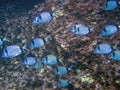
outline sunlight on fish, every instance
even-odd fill
[[[44,67],[43,63],[41,61],[37,61],[33,66],[33,68],[38,69],[40,69]]]
[[[91,29],[90,28],[86,26],[81,24],[76,24],[78,25],[73,26],[72,30],[70,31],[77,35],[83,36],[88,34],[93,30]]]
[[[1,57],[6,58],[12,58],[17,56],[21,54],[22,53],[22,49],[17,45],[12,45],[8,46],[4,49],[3,50]]]
[[[60,66],[55,70],[55,74],[59,75],[63,75],[68,74],[68,71],[66,67]]]
[[[101,36],[110,36],[118,32],[118,27],[115,25],[108,25],[106,26],[105,27],[102,31],[101,34]]]
[[[37,61],[35,57],[27,57],[24,61],[24,65],[29,66],[33,66]]]
[[[50,22],[53,18],[52,14],[49,12],[45,11],[45,12],[40,13],[40,15],[34,18],[32,23],[35,24],[44,24]]]
[[[45,40],[41,38],[37,38],[33,39],[30,43],[30,47],[31,49],[38,48],[42,48],[40,47],[44,46],[45,42]]]
[[[69,86],[69,82],[66,80],[59,80],[58,82],[58,86],[61,87],[68,87]]]
[[[117,51],[113,51],[108,57],[108,58],[113,60],[120,61],[120,50],[115,50]]]
[[[108,0],[106,3],[106,7],[105,5],[104,10],[113,10],[117,8],[118,6],[117,0]]]
[[[43,60],[43,64],[48,65],[54,65],[58,64],[58,60],[56,56],[52,55],[48,55],[46,56],[41,60]]]
[[[113,48],[108,44],[101,44],[97,46],[94,51],[95,54],[108,54],[113,51]]]

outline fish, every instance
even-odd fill
[[[115,48],[120,50],[120,44],[119,42],[116,46],[117,47]]]
[[[113,10],[117,8],[118,7],[118,3],[117,0],[109,0],[106,2],[106,6],[105,4],[104,10]]]
[[[105,27],[102,31],[100,35],[103,36],[110,36],[118,32],[118,26],[114,25],[109,25],[105,26]]]
[[[1,57],[6,58],[13,58],[21,54],[22,53],[22,49],[17,45],[11,45],[7,46],[7,47],[3,49],[1,56]]]
[[[44,68],[44,66],[42,62],[41,61],[37,61],[32,67],[36,69]]]
[[[3,38],[0,38],[0,46],[2,46],[5,41],[9,41],[8,42],[10,41],[5,37],[1,37]]]
[[[68,69],[66,67],[60,66],[56,68],[58,69],[55,70],[55,74],[58,75],[63,75],[68,74]]]
[[[81,24],[77,24],[74,26],[73,27],[70,31],[77,35],[83,36],[88,34],[93,30],[91,29],[87,26]]]
[[[4,41],[4,39],[2,38],[0,38],[0,46],[2,46]]]
[[[78,63],[70,63],[69,67],[68,65],[68,70],[72,72],[76,72],[76,70],[77,70],[79,66]]]
[[[61,2],[62,3],[63,3],[67,0],[60,0]]]
[[[98,54],[108,54],[112,52],[113,50],[113,48],[108,44],[102,44],[98,45],[94,50],[93,53]]]
[[[120,61],[120,50],[116,50],[112,52],[108,57],[108,58],[113,60]]]
[[[42,38],[37,38],[33,39],[30,43],[30,47],[31,49],[40,48],[45,45],[45,40]]]
[[[51,65],[55,65],[58,64],[58,60],[56,56],[52,55],[49,55],[45,56],[42,60],[43,64],[53,66]]]
[[[53,15],[49,12],[45,11],[41,13],[40,14],[40,15],[34,18],[32,22],[34,24],[44,24],[49,22],[53,19]]]
[[[35,57],[27,57],[24,61],[24,65],[27,66],[31,66],[35,65],[37,61]]]
[[[59,87],[63,87],[64,88],[69,86],[69,82],[66,80],[58,80],[58,85]]]

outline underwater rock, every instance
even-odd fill
[[[56,56],[52,55],[48,55],[46,56],[41,60],[43,60],[43,64],[48,65],[54,65],[58,64],[58,60]]]
[[[120,61],[120,50],[115,50],[117,51],[113,51],[108,57],[108,58],[113,60]]]
[[[94,51],[95,54],[107,54],[113,51],[112,47],[108,44],[101,44],[97,46]]]
[[[44,39],[40,38],[37,38],[33,39],[30,43],[30,48],[32,49],[36,48],[40,48],[40,47],[44,46],[45,42]]]
[[[92,30],[88,27],[81,24],[78,24],[74,26],[71,31],[72,32],[77,35],[81,35],[81,36],[89,34],[91,31]]]
[[[30,66],[34,65],[37,61],[35,57],[27,57],[24,61],[24,65],[29,66]]]
[[[21,54],[22,53],[22,49],[17,45],[9,45],[11,46],[7,46],[3,51],[1,57],[8,58],[12,58],[17,56]]]
[[[104,10],[113,10],[117,8],[118,6],[117,0],[108,0],[105,7],[104,6]]]
[[[33,20],[33,24],[44,24],[50,22],[53,18],[52,14],[51,13],[46,11],[47,12],[42,12],[40,15],[40,16],[35,17]]]
[[[69,82],[66,80],[59,80],[58,82],[58,86],[61,87],[65,87],[69,86]]]
[[[115,25],[109,25],[105,26],[105,27],[101,33],[101,36],[110,36],[116,33],[117,31],[118,33],[118,27]]]
[[[64,75],[68,73],[68,71],[66,67],[60,66],[55,70],[55,74],[60,75]]]

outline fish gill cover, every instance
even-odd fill
[[[0,17],[2,17],[0,27],[0,37],[2,42],[0,52],[4,54],[8,57],[11,57],[8,55],[12,55],[12,58],[1,57],[0,60],[0,81],[1,90],[7,90],[11,89],[18,90],[75,90],[98,90],[96,89],[105,90],[110,90],[108,89],[117,90],[120,88],[120,56],[119,58],[120,53],[119,49],[120,43],[120,34],[119,30],[120,24],[119,19],[120,21],[120,9],[118,0],[57,0],[45,0],[45,2],[36,4],[33,8],[26,12],[22,12],[17,8],[11,7],[10,5],[8,9],[0,9],[2,13]],[[105,27],[108,25],[114,25],[118,27],[112,27],[115,31],[109,34],[108,30],[111,31],[111,28]],[[32,46],[40,45],[41,47],[30,49],[30,44],[34,45]],[[42,38],[42,44],[37,43],[36,38]],[[114,1],[118,3],[110,7],[110,1]],[[105,37],[101,35],[101,31],[105,31],[106,36]],[[4,41],[2,38],[5,36],[9,41]],[[17,50],[13,50],[16,48],[14,46],[10,47],[12,45],[18,46]],[[85,34],[81,36],[82,31],[85,30]],[[44,22],[42,23],[33,23],[34,20],[38,22]],[[94,53],[97,47],[98,54]],[[16,8],[21,13],[15,12]],[[73,27],[80,24],[80,27]],[[74,33],[70,31],[73,29]],[[30,3],[29,3],[24,5],[26,6]],[[48,14],[44,14],[45,11]],[[108,8],[107,10],[104,8]],[[46,41],[45,44],[43,42]]]

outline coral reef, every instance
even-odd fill
[[[0,28],[0,36],[4,36],[10,40],[6,41],[1,48],[1,53],[3,48],[9,45],[16,44],[21,47],[26,46],[26,50],[20,55],[18,57],[12,58],[12,60],[8,59],[0,58],[0,84],[1,90],[118,90],[120,87],[120,62],[112,60],[107,58],[107,55],[97,55],[93,53],[94,48],[99,44],[106,43],[112,45],[114,49],[119,49],[120,41],[120,32],[116,33],[116,34],[109,37],[104,37],[100,36],[100,33],[105,26],[109,24],[116,24],[120,29],[120,6],[116,9],[111,11],[107,11],[103,10],[107,0],[65,0],[65,2],[61,2],[60,0],[46,0],[45,3],[41,3],[37,5],[31,10],[26,14],[22,14],[12,15],[11,18],[7,17],[11,14],[5,12],[6,17],[1,21]],[[23,62],[28,55],[34,56],[40,61],[44,56],[49,55],[55,55],[58,59],[61,64],[53,66],[45,65],[44,68],[37,69],[23,65]],[[31,21],[43,11],[47,11],[54,14],[53,20],[51,22],[44,24],[33,24]],[[80,36],[70,32],[70,29],[77,24],[81,24],[86,25],[92,29],[91,33],[85,36]],[[48,42],[42,48],[36,49],[29,49],[29,45],[32,39],[39,37],[45,38]],[[60,75],[55,75],[54,71],[55,71],[57,67],[61,65],[68,68],[69,70],[68,74],[62,76]],[[57,83],[59,79],[68,80],[71,84],[67,88],[63,88],[59,87]]]

